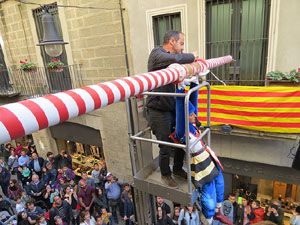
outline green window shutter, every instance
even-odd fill
[[[153,27],[154,41],[154,45],[157,46],[162,46],[163,44],[163,38],[165,33],[170,30],[174,30],[181,31],[181,22],[180,13],[175,13],[173,14],[168,14],[156,16],[153,17]]]

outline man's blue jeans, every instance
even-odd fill
[[[112,219],[115,224],[118,224],[117,207],[119,207],[119,210],[121,210],[121,199],[118,199],[118,204],[115,206],[110,205],[112,214]],[[118,212],[120,212],[120,216],[123,216],[121,215],[125,213],[123,212],[122,214],[121,211]]]

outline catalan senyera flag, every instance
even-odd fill
[[[269,132],[288,133],[300,133],[300,87],[264,87],[242,86],[211,86],[211,126],[226,124],[246,129]],[[201,89],[199,90],[198,119],[204,126],[206,125],[207,109],[207,90]]]

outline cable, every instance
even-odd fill
[[[213,76],[213,77],[223,84],[225,86],[227,86],[225,82],[221,80],[211,71],[210,72]]]
[[[57,7],[73,8],[86,9],[90,9],[105,10],[117,10],[120,8],[111,8],[95,7],[83,6],[79,6],[69,5],[71,6],[63,5],[57,5]],[[38,3],[31,2],[22,0],[13,0],[18,2],[24,4],[26,4],[37,5],[43,7],[43,5]]]
[[[296,153],[293,153],[294,148],[295,149],[298,149],[299,144],[300,146],[299,133],[297,136],[296,143],[298,140],[298,143],[297,144],[293,144],[295,145],[289,149],[289,154],[288,152],[287,158],[295,159],[293,158],[295,158],[297,151],[296,152]]]
[[[22,23],[21,24],[22,26],[25,39],[27,51],[29,58],[30,62],[31,61],[31,57],[28,44],[27,37],[24,26],[23,22],[24,22],[21,11],[20,6],[19,4],[18,7],[18,8]]]

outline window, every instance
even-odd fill
[[[163,44],[163,38],[165,33],[170,30],[176,30],[181,31],[181,17],[180,13],[175,13],[171,14],[168,14],[156,16],[153,17],[153,25],[154,45],[157,46],[162,46]]]
[[[58,73],[54,72],[50,72],[46,70],[48,82],[49,82],[52,93],[53,92],[72,89],[71,81],[68,67],[64,67],[64,71]],[[43,39],[43,31],[42,20],[41,20],[43,13],[44,15],[44,11],[42,8],[38,8],[34,10],[33,11],[33,16],[35,21],[38,39],[40,43]],[[62,37],[62,31],[58,13],[57,3],[53,3],[48,5],[48,11],[53,17],[54,22],[58,33],[58,35]],[[52,59],[53,58],[46,54],[44,47],[40,47],[41,49],[41,53],[44,63],[44,64],[46,68],[48,62],[49,63]],[[67,65],[67,57],[64,45],[63,47],[63,52],[60,56],[56,57],[58,59],[66,65]]]
[[[12,90],[12,86],[10,84],[9,75],[6,66],[3,52],[2,47],[0,44],[0,64],[2,64],[0,71],[0,94],[5,94]]]
[[[221,67],[213,69],[213,70],[220,79],[227,81],[232,80],[234,84],[239,84],[251,81],[250,83],[260,85],[265,83],[263,82],[266,70],[268,36],[269,16],[270,0],[207,0],[206,5],[206,54],[207,58],[219,57],[225,55],[232,55],[236,62],[234,65]]]

